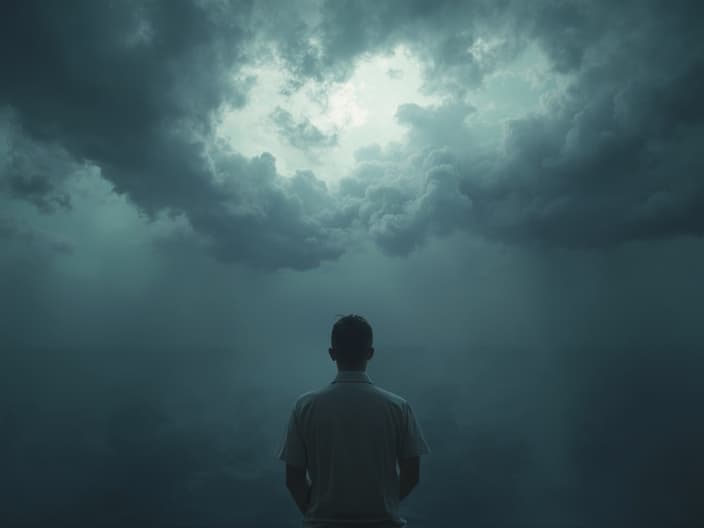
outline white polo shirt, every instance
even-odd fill
[[[365,526],[379,528],[405,526],[406,522],[399,514],[399,482],[396,460],[423,455],[430,452],[420,427],[408,402],[399,396],[376,386],[366,373],[361,371],[340,371],[333,382],[320,390],[305,393],[298,398],[290,414],[287,431],[278,456],[288,464],[307,469],[312,483],[311,498],[303,523],[306,528]]]

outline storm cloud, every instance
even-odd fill
[[[314,266],[332,254],[322,226],[315,225],[302,215],[281,190],[271,154],[249,161],[212,143],[219,166],[213,168],[208,159],[208,138],[212,139],[213,116],[223,105],[240,106],[246,102],[247,81],[236,79],[238,68],[247,57],[249,3],[208,4],[181,2],[176,10],[164,3],[120,4],[76,3],[71,9],[28,2],[6,4],[2,18],[2,64],[8,78],[0,90],[0,101],[12,111],[19,127],[32,139],[59,145],[77,162],[96,164],[104,177],[149,215],[163,209],[186,214],[198,232],[213,242],[215,255],[261,263],[266,256],[269,266],[300,266],[297,259],[280,258],[281,254],[299,244],[307,256],[305,266]],[[29,196],[45,208],[51,203],[48,193],[54,189],[45,176],[17,172],[15,162],[3,170],[3,178],[13,190]],[[237,205],[255,195],[262,200],[242,209]],[[247,234],[258,238],[257,248],[248,242]],[[216,174],[224,172],[228,182],[217,181]],[[267,234],[259,239],[257,229]],[[255,188],[244,188],[252,181]],[[282,204],[284,209],[269,209]]]
[[[298,122],[295,121],[291,113],[278,106],[271,116],[273,122],[276,124],[279,131],[293,146],[305,149],[316,147],[332,146],[336,144],[337,140],[335,133],[328,135],[323,132],[306,118]]]
[[[162,209],[185,214],[216,257],[276,267],[309,268],[342,254],[332,239],[361,225],[384,247],[401,253],[419,245],[429,232],[439,234],[460,228],[494,239],[572,247],[600,247],[636,239],[702,234],[699,144],[703,114],[699,98],[704,63],[690,4],[589,4],[536,3],[498,6],[491,3],[323,3],[315,25],[301,20],[310,11],[273,13],[258,35],[251,23],[262,20],[267,3],[183,3],[171,10],[158,3],[105,5],[78,2],[71,10],[27,3],[8,3],[3,32],[3,66],[9,74],[0,95],[13,119],[11,124],[27,136],[34,167],[28,167],[19,147],[3,171],[6,188],[46,210],[70,205],[70,199],[39,166],[50,149],[62,150],[72,163],[92,163],[122,193],[150,215]],[[275,167],[276,152],[248,160],[237,154],[237,145],[223,147],[213,136],[219,110],[245,106],[252,79],[237,73],[257,57],[268,38],[292,75],[324,80],[348,78],[363,53],[384,53],[402,43],[417,54],[424,76],[424,90],[447,98],[439,107],[400,104],[396,119],[408,129],[407,143],[400,150],[394,175],[375,180],[374,185],[389,189],[382,201],[374,191],[346,226],[325,224],[324,219],[339,215],[308,216]],[[544,52],[561,84],[545,94],[539,109],[504,122],[504,134],[491,153],[477,153],[471,132],[472,93],[490,73],[503,69],[532,41]],[[288,143],[302,149],[335,145],[338,141],[305,119],[297,123],[289,111],[278,106],[270,115]],[[456,159],[430,178],[445,190],[428,192],[427,184],[409,181],[428,179],[427,170],[411,166],[429,148],[448,149]],[[345,196],[332,191],[321,195],[319,208],[339,211]],[[453,207],[434,225],[435,199],[474,205]],[[677,34],[677,39],[652,40],[659,34]],[[27,43],[25,28],[32,27],[33,38]],[[345,177],[354,178],[366,170],[362,167]],[[296,245],[307,258],[294,257]]]

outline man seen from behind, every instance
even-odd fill
[[[430,452],[413,410],[405,399],[376,385],[366,373],[367,362],[374,356],[372,328],[360,315],[347,315],[337,320],[332,329],[329,356],[337,365],[337,375],[331,383],[321,389],[303,394],[296,401],[290,414],[286,434],[278,457],[286,463],[286,485],[303,516],[303,525],[307,528],[369,527],[380,528],[406,526],[406,520],[399,515],[399,504],[420,481],[420,456]]]

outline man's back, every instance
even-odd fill
[[[305,394],[298,398],[290,417],[286,438],[278,456],[288,464],[308,471],[311,482],[310,500],[305,513],[306,526],[403,526],[406,521],[399,516],[400,491],[396,462],[430,452],[409,404],[401,397],[377,387],[364,371],[340,371],[334,381],[323,389]]]

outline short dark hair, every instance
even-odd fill
[[[351,314],[340,317],[333,326],[331,336],[331,346],[336,349],[344,361],[353,362],[362,361],[368,348],[372,346],[373,340],[373,334],[371,326],[365,318],[356,314]]]

